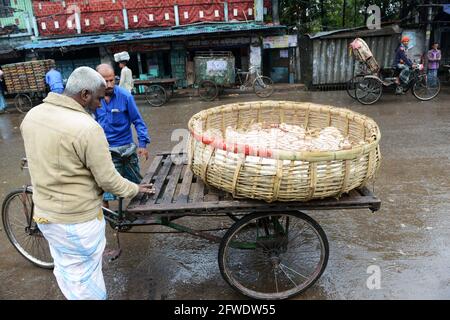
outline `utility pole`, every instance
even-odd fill
[[[325,17],[324,4],[324,0],[320,0],[320,4],[321,18],[322,31],[325,31],[326,30],[325,21]]]
[[[428,10],[427,21],[427,28],[426,32],[425,47],[427,51],[430,47],[431,35],[432,26],[433,12],[433,1],[431,0],[429,0],[429,5],[427,9]]]
[[[344,0],[343,3],[343,18],[342,27],[345,28],[346,16],[346,10],[347,4],[347,0]]]

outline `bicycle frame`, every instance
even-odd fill
[[[261,78],[261,74],[259,72],[257,67],[253,66],[249,68],[249,71],[237,71],[236,73],[238,80],[238,84],[245,88],[251,88],[253,84],[254,79],[256,79]],[[242,78],[243,75],[245,75],[245,79]]]

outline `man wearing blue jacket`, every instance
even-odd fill
[[[405,36],[402,39],[400,44],[396,51],[394,64],[394,68],[401,70],[399,78],[399,82],[397,83],[397,87],[396,94],[403,94],[403,89],[402,85],[405,84],[405,85],[409,82],[409,78],[411,73],[411,69],[415,67],[414,63],[408,58],[407,54],[408,46],[410,41],[409,37]]]
[[[51,92],[62,94],[64,91],[64,85],[63,78],[60,72],[54,68],[51,68],[47,73],[45,77],[46,84],[49,86]]]
[[[95,113],[95,117],[97,121],[102,127],[106,135],[115,167],[122,176],[131,181],[139,184],[142,179],[140,172],[139,157],[143,157],[148,161],[149,154],[147,149],[150,139],[147,127],[137,107],[133,96],[127,90],[115,85],[115,73],[113,67],[107,64],[102,64],[97,67],[97,71],[102,75],[106,82],[105,98],[101,102],[101,108],[97,109]],[[104,193],[104,206],[109,207],[109,201],[116,200],[115,196],[109,193]],[[138,142],[138,146],[134,143],[131,125],[133,124],[137,133]]]

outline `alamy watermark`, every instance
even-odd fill
[[[381,288],[381,270],[380,266],[376,265],[372,265],[367,268],[367,274],[370,274],[366,281],[366,285],[369,290],[380,290]]]
[[[381,10],[379,6],[375,5],[371,5],[367,7],[367,11],[366,11],[369,16],[366,22],[367,28],[371,30],[374,30],[381,29]]]

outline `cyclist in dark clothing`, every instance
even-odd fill
[[[414,68],[414,63],[408,58],[407,53],[409,43],[410,39],[406,35],[402,39],[400,44],[396,51],[394,64],[394,68],[401,70],[397,84],[397,88],[396,93],[401,94],[403,93],[403,89],[402,84],[406,84],[409,82],[409,78],[411,73],[411,69]]]

